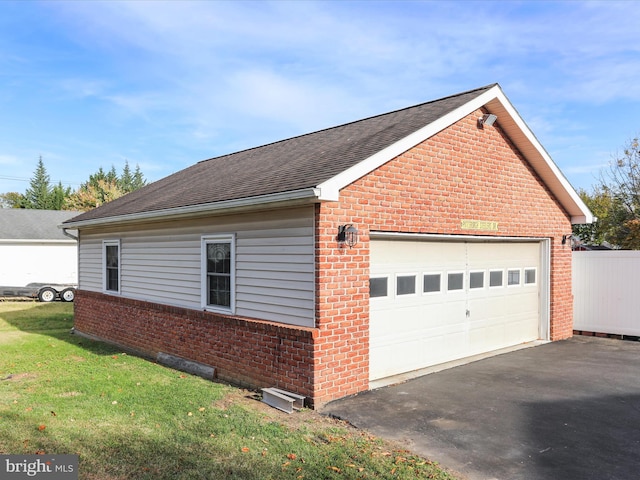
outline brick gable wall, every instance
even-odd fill
[[[477,128],[477,119],[483,112],[477,111],[377,169],[341,191],[339,203],[327,203],[319,206],[317,216],[317,316],[320,333],[316,342],[316,369],[315,398],[321,402],[366,390],[368,386],[368,325],[369,231],[382,231],[432,234],[487,235],[485,231],[461,230],[461,219],[498,221],[499,230],[488,235],[515,237],[551,238],[551,281],[550,338],[554,341],[572,336],[571,246],[561,244],[562,235],[571,232],[570,220],[557,201],[528,164],[500,130],[498,121],[495,127]],[[338,225],[353,223],[360,231],[360,243],[354,248],[338,248],[335,238]]]

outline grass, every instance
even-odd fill
[[[79,478],[88,480],[201,479],[362,479],[382,478],[454,480],[435,464],[344,423],[307,410],[288,415],[259,402],[255,393],[191,376],[121,352],[105,344],[88,340],[71,334],[73,319],[72,305],[66,303],[0,302],[0,454],[78,454],[80,459]]]

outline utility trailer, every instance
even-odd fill
[[[75,298],[75,293],[77,285],[73,284],[35,283],[31,283],[22,287],[0,286],[0,296],[5,297],[24,297],[35,298],[42,302],[52,302],[58,299],[64,302],[72,302]]]

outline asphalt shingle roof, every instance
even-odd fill
[[[0,240],[62,240],[71,241],[68,239],[57,226],[79,214],[73,211],[39,210],[34,209],[0,209]]]
[[[202,161],[192,166],[155,182],[127,195],[74,218],[75,222],[142,213],[188,206],[192,206],[297,190],[315,187],[463,105],[496,85],[492,85],[403,109],[246,150]]]

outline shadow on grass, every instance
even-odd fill
[[[121,350],[106,343],[92,340],[77,336],[72,333],[74,313],[72,304],[62,302],[46,303],[34,302],[12,302],[13,305],[20,305],[20,309],[3,310],[0,302],[0,318],[21,332],[43,335],[83,348],[97,355],[110,355]]]
[[[58,302],[54,303],[42,303],[31,301],[27,302],[4,302],[0,303],[0,317],[14,327],[21,331],[34,333],[51,331],[65,329],[70,329],[73,325],[73,314],[72,305]],[[3,305],[12,307],[16,306],[19,308],[2,309]]]

